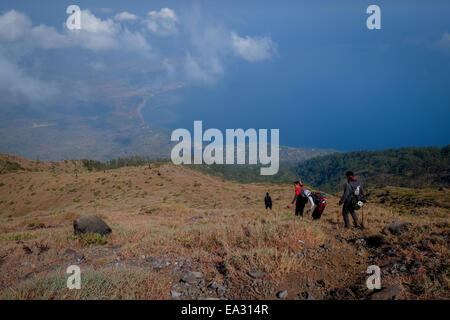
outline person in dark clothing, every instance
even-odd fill
[[[355,211],[354,197],[356,193],[362,196],[363,192],[363,188],[360,182],[357,181],[352,171],[348,171],[346,174],[347,179],[347,183],[344,189],[344,193],[339,202],[339,206],[343,204],[343,208],[342,212],[345,225],[346,228],[349,228],[350,226],[348,215],[350,213],[352,217],[354,224],[355,228],[359,227],[358,226],[358,219],[357,215]]]
[[[294,184],[295,190],[295,194],[294,198],[290,204],[289,205],[290,208],[292,204],[296,203],[295,211],[295,215],[298,216],[303,216],[303,214],[304,208],[308,200],[308,199],[304,194],[305,189],[302,184],[301,181],[295,181]]]
[[[268,193],[267,191],[266,196],[264,200],[265,204],[265,208],[267,209],[271,209],[272,211],[272,200],[269,194],[269,191]]]

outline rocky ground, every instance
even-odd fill
[[[182,167],[166,164],[153,164],[149,167],[133,167],[97,172],[62,170],[52,170],[52,166],[44,166],[42,170],[25,170],[0,175],[0,299],[286,299],[449,299],[449,209],[433,205],[420,207],[434,213],[418,215],[373,201],[359,215],[364,228],[344,230],[337,197],[331,196],[321,221],[313,221],[310,216],[296,217],[286,206],[291,199],[293,191],[291,185],[241,184],[222,180]],[[74,235],[73,221],[83,216],[99,216],[113,231],[106,235]],[[74,263],[82,269],[82,290],[68,290],[66,268]],[[366,287],[367,269],[371,265],[380,266],[382,290],[370,291]],[[268,190],[275,204],[272,211],[263,209],[263,198]]]

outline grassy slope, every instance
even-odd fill
[[[186,297],[193,298],[217,295],[206,286],[213,280],[227,285],[226,298],[246,298],[273,299],[277,290],[288,289],[290,299],[302,298],[301,292],[312,292],[316,298],[365,299],[369,293],[365,286],[365,270],[370,264],[388,265],[394,261],[408,263],[414,260],[422,262],[421,270],[413,274],[392,274],[383,268],[383,283],[403,285],[402,298],[449,298],[448,283],[448,208],[433,208],[440,213],[436,215],[400,215],[397,210],[382,204],[369,204],[365,211],[365,230],[343,230],[338,199],[332,196],[321,222],[295,218],[286,205],[292,198],[291,185],[243,184],[227,181],[186,168],[169,164],[152,164],[151,170],[146,166],[95,172],[81,171],[77,177],[71,172],[49,170],[12,172],[0,176],[0,298],[33,299],[37,298],[118,299],[129,298],[170,299],[170,291],[186,270],[203,271],[206,282],[202,288],[194,287]],[[99,215],[112,227],[113,233],[106,238],[107,244],[88,245],[86,239],[73,237],[72,220],[81,215]],[[414,229],[400,238],[385,236],[386,245],[379,248],[369,248],[358,244],[353,240],[377,235],[385,224],[399,219],[413,222]],[[65,268],[71,264],[79,264],[85,278],[82,291],[70,291],[65,288]],[[254,285],[247,273],[250,269],[262,271],[266,273],[262,285]],[[266,191],[270,191],[274,202],[274,211],[264,211],[262,200]],[[85,255],[78,263],[71,254],[64,254],[68,248]],[[393,256],[387,256],[382,253],[389,248],[397,253]],[[434,239],[433,233],[443,235],[444,239]],[[163,263],[163,268],[155,267],[155,261]],[[306,258],[297,257],[296,253],[304,253]]]

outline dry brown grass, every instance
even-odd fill
[[[181,271],[169,267],[154,271],[145,260],[149,257],[164,256],[173,264],[184,259],[191,259],[190,269],[204,271],[207,282],[232,280],[228,298],[272,298],[275,291],[281,288],[289,288],[290,292],[311,291],[310,282],[325,281],[327,292],[365,283],[360,278],[372,261],[366,249],[360,254],[355,244],[339,241],[337,235],[347,238],[362,238],[378,234],[387,223],[397,220],[408,220],[417,228],[426,228],[416,234],[412,232],[409,241],[419,244],[426,233],[448,230],[448,214],[435,216],[402,216],[389,208],[370,203],[364,210],[365,230],[343,230],[338,198],[332,197],[321,221],[312,221],[310,217],[298,218],[286,206],[292,196],[292,189],[290,185],[242,184],[225,181],[182,167],[166,164],[152,170],[145,167],[132,167],[102,172],[80,172],[77,178],[73,173],[31,172],[10,173],[0,176],[0,267],[0,298],[43,299],[169,299],[171,285],[179,281]],[[72,236],[72,221],[81,215],[98,215],[112,227],[113,233],[106,238],[106,245],[91,245]],[[436,279],[424,280],[421,286],[430,290],[415,290],[421,294],[405,293],[406,298],[429,297],[448,297],[448,292],[441,293],[448,267]],[[71,264],[79,264],[87,278],[82,291],[72,292],[65,288],[65,268]],[[266,273],[265,282],[270,290],[263,291],[250,286],[249,270],[258,270]],[[442,259],[448,258],[448,243],[430,244],[429,252],[441,254]],[[427,259],[423,252],[404,248],[402,253],[405,259]],[[270,191],[274,204],[274,211],[263,210],[263,199],[266,191]],[[83,254],[84,258],[78,262],[64,252],[69,248]],[[392,278],[386,280],[398,283],[410,283],[414,277]],[[300,259],[295,256],[306,249],[310,250],[306,258]],[[329,298],[328,293],[317,291],[317,297]],[[332,250],[319,249],[326,243]],[[399,240],[392,237],[393,246]]]

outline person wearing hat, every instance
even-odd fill
[[[348,171],[346,174],[347,179],[347,183],[344,189],[344,193],[339,202],[339,206],[343,204],[343,208],[342,212],[345,225],[346,229],[350,227],[350,223],[349,221],[348,214],[351,214],[354,224],[355,228],[358,228],[358,219],[357,215],[355,211],[356,209],[354,203],[355,194],[359,195],[363,195],[363,189],[361,183],[357,181],[352,171]]]

